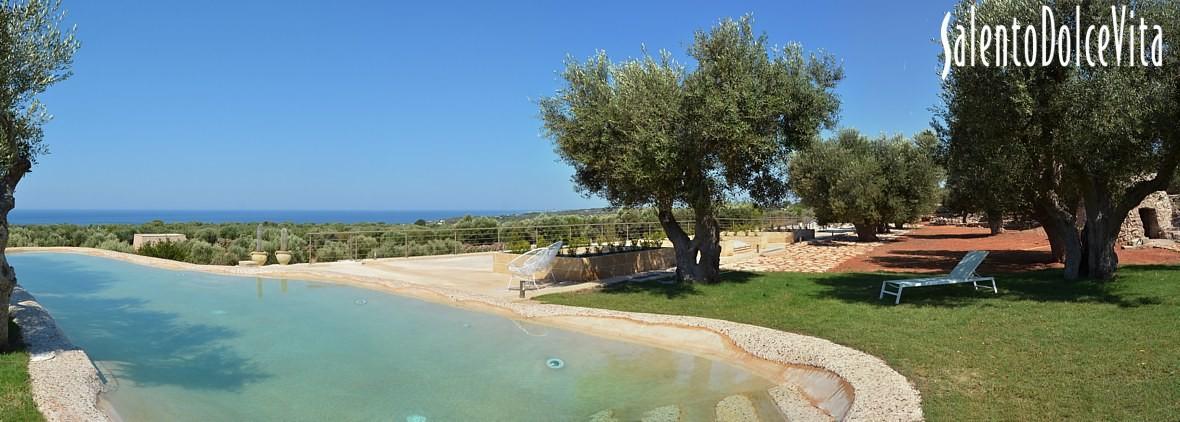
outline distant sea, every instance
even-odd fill
[[[500,216],[526,212],[517,210],[436,210],[392,211],[318,210],[285,211],[273,210],[110,210],[35,210],[18,208],[10,212],[9,224],[18,225],[71,224],[81,225],[104,224],[142,224],[155,220],[159,220],[170,223],[191,222],[216,223],[243,222],[315,223],[412,223],[419,219],[434,221],[471,215],[476,216]]]

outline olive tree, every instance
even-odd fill
[[[885,179],[872,142],[854,129],[844,129],[833,139],[817,143],[791,157],[789,168],[790,187],[802,204],[812,208],[819,223],[853,223],[860,241],[877,241],[878,228],[885,219]]]
[[[1041,222],[1056,252],[1063,254],[1067,280],[1087,276],[1103,280],[1112,278],[1119,262],[1114,247],[1121,225],[1128,213],[1153,191],[1164,190],[1173,177],[1180,159],[1180,75],[1175,64],[1180,58],[1172,40],[1164,37],[1165,66],[1098,66],[1052,63],[1021,67],[971,66],[953,68],[943,85],[943,104],[939,113],[941,131],[950,149],[979,150],[977,159],[1001,162],[1011,166],[1009,176],[992,180],[989,190],[1020,192],[1028,213]],[[1038,22],[1042,5],[1051,8],[1067,27],[1099,25],[1110,20],[1112,6],[1122,6],[1115,1],[1070,1],[1015,0],[978,3],[964,0],[953,15],[954,22],[969,25],[968,5],[977,5],[976,25],[1010,24],[1014,18],[1024,22]],[[1180,32],[1180,2],[1173,0],[1148,0],[1133,3],[1137,15],[1164,27],[1166,35]],[[952,181],[961,177],[973,167],[951,165]],[[1081,9],[1081,22],[1074,22],[1075,6]],[[1138,51],[1122,44],[1125,51]]]
[[[877,235],[887,224],[912,222],[934,211],[941,197],[939,186],[942,179],[942,170],[935,157],[935,142],[931,133],[923,132],[911,140],[898,136],[869,139],[854,129],[841,130],[833,139],[817,143],[795,154],[789,163],[789,177],[791,189],[803,204],[812,208],[819,223],[852,223],[860,241],[877,241]]]
[[[8,243],[9,231],[8,214],[15,206],[14,194],[18,183],[31,169],[39,155],[44,153],[42,125],[51,117],[36,97],[50,86],[69,77],[73,56],[79,45],[75,38],[73,29],[62,30],[62,12],[59,1],[43,0],[0,0],[0,348],[8,342],[8,306],[16,281],[16,277],[3,252]]]
[[[584,194],[601,196],[617,206],[653,206],[666,235],[675,247],[679,280],[711,282],[719,281],[720,233],[715,211],[728,198],[743,196],[762,204],[778,202],[785,196],[785,157],[792,151],[809,143],[823,129],[833,126],[840,103],[833,91],[843,72],[830,55],[807,55],[797,43],[772,49],[765,35],[755,34],[749,15],[738,20],[724,19],[708,31],[698,31],[688,52],[696,66],[690,70],[673,60],[668,52],[615,63],[603,51],[583,62],[568,60],[562,76],[566,84],[553,96],[539,101],[545,134],[553,141],[557,154],[575,169],[574,183]],[[692,226],[686,229],[672,212],[682,206],[692,209]]]
[[[878,139],[875,150],[885,183],[884,188],[882,225],[893,223],[899,228],[904,224],[918,221],[921,217],[929,215],[935,211],[942,198],[942,191],[939,186],[944,177],[944,170],[938,159],[938,139],[932,131],[923,131],[909,139],[899,136]]]

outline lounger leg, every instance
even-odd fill
[[[881,286],[880,292],[879,295],[879,300],[883,298],[885,291],[886,283],[888,282],[883,282]]]
[[[899,286],[897,290],[896,298],[895,301],[895,305],[899,304],[902,293],[904,287]]]
[[[992,282],[993,293],[998,294],[998,288],[996,287],[996,283],[994,279],[990,281]]]

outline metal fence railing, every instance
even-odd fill
[[[307,254],[310,262],[438,255],[496,251],[520,252],[561,240],[565,246],[561,254],[573,255],[657,247],[662,246],[666,237],[660,223],[651,221],[550,225],[531,225],[508,222],[486,227],[464,227],[408,225],[384,231],[348,231],[307,233]],[[805,222],[801,219],[788,217],[761,219],[718,219],[722,232],[782,231]],[[694,228],[692,222],[682,222],[682,226],[691,236]]]

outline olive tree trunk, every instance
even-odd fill
[[[714,283],[720,281],[720,270],[719,266],[721,253],[719,224],[708,207],[694,209],[694,236],[690,237],[675,218],[670,206],[661,206],[658,212],[658,218],[675,251],[677,268],[676,272],[678,280],[686,282],[693,282]]]
[[[1003,215],[998,213],[988,213],[986,216],[988,227],[991,235],[998,235],[1004,233]]]
[[[8,263],[5,253],[9,238],[8,214],[14,206],[14,184],[0,182],[2,191],[0,195],[0,349],[7,349],[9,339],[9,306],[13,292],[17,282],[14,269]]]
[[[1122,226],[1129,212],[1136,207],[1151,193],[1164,189],[1173,174],[1176,161],[1180,159],[1180,149],[1176,149],[1170,155],[1169,161],[1173,167],[1167,167],[1152,179],[1138,181],[1121,191],[1111,192],[1102,184],[1090,179],[1084,184],[1085,206],[1085,223],[1081,238],[1082,250],[1081,275],[1098,280],[1109,280],[1113,278],[1117,270],[1119,260],[1115,248]]]
[[[864,242],[874,242],[879,240],[877,234],[878,224],[871,222],[862,222],[853,224],[859,241]]]
[[[1081,233],[1082,257],[1082,276],[1100,280],[1111,280],[1118,268],[1118,258],[1115,248],[1117,238],[1123,222],[1127,216],[1127,211],[1122,211],[1105,195],[1092,195],[1087,198],[1085,208],[1085,226]]]
[[[1082,255],[1083,251],[1078,227],[1077,204],[1067,205],[1070,201],[1062,199],[1054,195],[1045,195],[1033,201],[1034,212],[1033,217],[1040,223],[1049,241],[1051,255],[1053,262],[1065,263],[1064,279],[1075,280],[1082,276]]]

